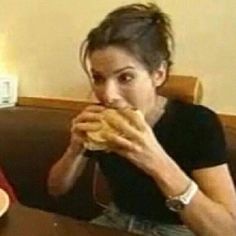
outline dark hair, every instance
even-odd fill
[[[143,63],[149,72],[152,72],[160,66],[161,62],[165,61],[167,64],[167,72],[169,72],[170,67],[172,64],[172,52],[174,48],[174,42],[170,20],[168,16],[164,13],[163,13],[159,7],[152,3],[146,4],[132,4],[118,8],[107,15],[105,19],[95,28],[90,31],[87,37],[82,44],[80,50],[80,57],[81,63],[86,72],[89,74],[87,63],[87,59],[89,55],[96,50],[104,48],[108,46],[114,46],[119,47],[127,51],[136,57],[139,61]]]

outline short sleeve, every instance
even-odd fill
[[[226,145],[223,128],[221,122],[218,117],[216,113],[209,109],[203,106],[197,105],[193,114],[193,120],[195,125],[193,127],[193,143],[191,163],[191,170],[196,169],[210,167],[226,163]]]
[[[98,153],[99,152],[95,151],[86,150],[84,154],[85,157],[92,158],[97,158],[98,157]]]
[[[84,154],[84,156],[89,158],[96,159],[98,161],[105,156],[107,156],[107,153],[103,151],[97,150],[92,151],[90,150],[86,150]]]

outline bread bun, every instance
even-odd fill
[[[84,147],[89,150],[95,151],[96,150],[109,150],[109,148],[107,142],[102,136],[103,133],[106,132],[115,133],[119,135],[123,135],[120,133],[118,133],[118,131],[109,125],[106,120],[106,116],[108,115],[111,117],[119,116],[119,118],[124,120],[124,122],[128,122],[129,121],[116,110],[117,109],[108,108],[102,112],[102,115],[103,117],[101,121],[102,125],[101,129],[97,130],[99,131],[91,132],[87,132],[87,135],[86,140],[84,144]],[[130,111],[134,112],[134,110],[132,110]]]

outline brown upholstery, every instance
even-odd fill
[[[182,101],[191,103],[198,104],[200,103],[203,95],[203,90],[202,85],[199,79],[195,77],[189,76],[175,75],[171,75],[169,79],[164,85],[164,86],[160,88],[159,93],[164,96],[171,98],[175,98]]]
[[[236,116],[220,116],[224,129],[227,146],[228,159],[229,167],[236,187]]]
[[[68,143],[70,132],[69,134],[71,120],[77,113],[77,111],[52,109],[24,107],[14,107],[16,108],[0,109],[0,164],[13,187],[20,202],[27,205],[49,210],[76,217],[85,219],[90,218],[96,214],[98,208],[92,204],[93,199],[91,194],[92,184],[91,180],[93,173],[93,163],[91,163],[75,188],[66,196],[55,199],[51,197],[47,194],[46,179],[51,166],[63,153]]]
[[[19,199],[23,204],[61,213],[82,219],[88,219],[99,213],[100,209],[94,202],[92,191],[93,168],[94,164],[91,159],[88,167],[81,178],[73,189],[66,195],[58,199],[54,199],[47,194],[46,181],[49,169],[54,162],[62,155],[68,143],[69,139],[70,119],[76,115],[78,111],[43,108],[25,107],[15,107],[15,108],[0,109],[0,163],[6,174],[13,186]],[[235,183],[236,183],[236,128],[231,127],[226,121],[224,126],[229,152],[229,163]],[[99,175],[97,190],[97,196],[99,201],[107,200],[108,195],[103,181]]]

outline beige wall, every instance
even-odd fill
[[[97,23],[109,11],[120,4],[135,2],[126,0],[71,0],[65,1],[53,0],[49,1],[43,0],[0,0],[0,73],[8,73],[17,75],[20,83],[19,92],[21,96],[37,96],[76,99],[87,99],[89,88],[86,78],[79,65],[77,52],[79,44],[89,29]],[[172,17],[177,43],[174,72],[178,74],[182,74],[198,76],[202,80],[205,92],[203,103],[218,111],[226,113],[236,113],[236,100],[235,96],[236,80],[236,0],[177,0],[158,0],[159,5]]]

